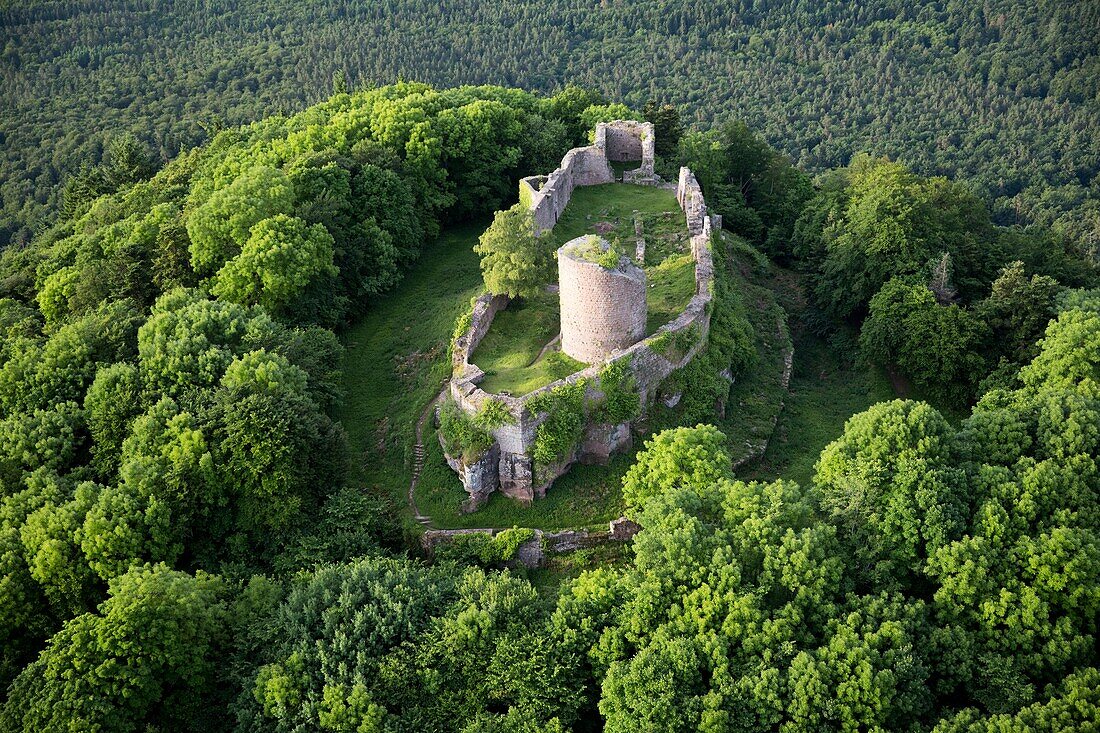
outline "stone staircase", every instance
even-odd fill
[[[431,527],[432,521],[430,517],[421,513],[415,501],[415,490],[418,484],[426,459],[427,453],[423,436],[425,424],[435,413],[438,404],[447,392],[447,382],[441,391],[427,406],[417,422],[415,432],[416,442],[413,449],[413,461],[412,476],[407,496],[409,505],[413,511],[415,520],[420,524],[426,527]]]

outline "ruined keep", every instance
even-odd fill
[[[610,183],[616,180],[610,163],[640,160],[640,167],[623,172],[623,182],[674,189],[688,230],[695,269],[695,293],[681,314],[646,338],[645,274],[625,256],[613,261],[607,255],[607,243],[594,235],[572,240],[558,250],[563,351],[590,366],[523,396],[487,393],[478,386],[485,374],[469,360],[499,311],[509,305],[507,296],[484,294],[474,301],[468,326],[452,342],[453,377],[449,385],[449,397],[466,416],[482,415],[488,402],[506,419],[490,428],[491,447],[471,457],[446,455],[447,463],[458,473],[469,496],[465,509],[476,509],[494,490],[526,503],[544,495],[551,484],[577,461],[605,463],[611,454],[632,445],[632,428],[658,397],[662,384],[670,374],[688,364],[705,344],[709,333],[713,280],[711,233],[720,226],[720,219],[708,215],[701,188],[690,170],[682,167],[677,185],[663,182],[653,171],[654,130],[650,123],[619,121],[598,124],[592,145],[568,151],[558,169],[545,176],[531,176],[520,181],[520,200],[532,210],[537,234],[551,230],[564,211],[575,187]],[[554,424],[555,412],[569,408],[565,396],[580,393],[582,429],[571,447],[549,460],[535,461],[541,431]],[[632,417],[618,421],[606,408],[611,390],[622,390],[625,379],[637,404]]]
[[[624,349],[641,340],[645,336],[647,315],[645,272],[626,257],[611,251],[608,241],[594,236],[582,236],[567,243],[557,251],[561,324],[561,349],[568,355],[584,363],[599,363],[616,351]],[[610,256],[610,262],[601,261]]]

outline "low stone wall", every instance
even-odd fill
[[[455,340],[452,346],[452,363],[456,376],[472,368],[477,369],[469,361],[472,354],[489,329],[497,313],[508,305],[510,299],[504,295],[492,295],[487,293],[476,298],[472,306],[470,326],[466,332]]]
[[[639,525],[624,517],[611,521],[607,532],[584,530],[566,530],[551,532],[536,529],[534,538],[520,546],[511,564],[534,568],[544,565],[547,553],[562,554],[615,542],[629,542],[642,529]],[[438,546],[453,542],[456,537],[480,534],[492,537],[505,530],[492,528],[478,529],[428,530],[421,536],[421,543],[425,552],[430,556]]]

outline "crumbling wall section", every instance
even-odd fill
[[[533,176],[522,179],[520,183],[520,201],[529,206],[534,216],[536,234],[541,234],[552,229],[568,204],[574,189],[578,186],[586,186],[610,183],[615,179],[603,149],[595,145],[570,150],[563,158],[560,166],[547,176]]]
[[[510,300],[506,295],[494,295],[486,293],[475,299],[472,305],[469,326],[465,332],[457,337],[452,344],[452,364],[455,374],[472,374],[471,370],[478,369],[468,360],[488,331],[496,314],[507,306]]]
[[[518,548],[514,559],[506,562],[507,566],[541,567],[545,563],[547,554],[562,554],[610,543],[629,543],[643,528],[625,516],[610,521],[608,531],[595,531],[586,529],[549,532],[537,529],[533,530],[533,537]],[[491,538],[506,530],[491,528],[479,529],[457,529],[427,530],[421,537],[421,546],[429,556],[440,546],[455,542],[457,538],[474,535],[484,535]]]
[[[643,184],[651,184],[659,182],[654,172],[655,158],[655,131],[652,123],[629,120],[618,120],[598,124],[595,137],[597,146],[602,146],[609,161],[620,162],[640,161],[639,168],[624,172],[622,181]]]

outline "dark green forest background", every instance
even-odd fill
[[[977,2],[789,2],[694,0],[509,1],[351,0],[330,3],[244,0],[13,3],[0,3],[0,198],[0,242],[25,242],[54,217],[65,178],[102,160],[111,140],[132,132],[165,161],[218,130],[328,99],[336,76],[355,89],[402,79],[427,81],[438,87],[490,82],[545,92],[575,82],[639,109],[649,99],[680,105],[689,124],[739,117],[810,172],[846,164],[860,150],[902,160],[923,175],[942,174],[968,181],[993,201],[996,222],[1052,225],[1071,235],[1085,250],[1096,248],[1100,233],[1100,7],[1092,2],[988,0]]]

